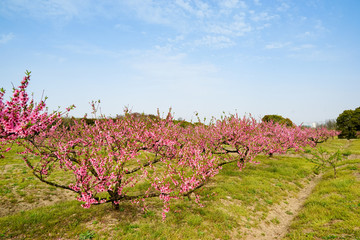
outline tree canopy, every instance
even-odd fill
[[[360,127],[360,107],[359,107],[354,110],[346,110],[341,113],[338,117],[336,121],[337,127],[337,129],[341,131],[341,133],[338,138],[342,138],[351,139],[359,137]]]
[[[293,127],[294,125],[292,121],[288,118],[285,118],[279,115],[265,115],[262,119],[262,121],[267,122],[273,121],[271,122],[277,123],[288,126],[289,127]]]

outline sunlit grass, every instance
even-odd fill
[[[330,152],[336,152],[337,150],[348,151],[352,154],[360,155],[360,139],[350,139],[352,140],[333,138],[335,139],[329,139],[325,142],[318,145],[324,148]]]
[[[355,154],[360,155],[360,139],[353,139],[351,140],[350,141],[350,145],[349,149],[351,152],[351,153]]]
[[[287,239],[360,239],[360,176],[359,172],[360,168],[360,160],[345,161],[339,168],[337,179],[333,178],[331,171],[327,172],[323,177],[322,181],[318,184],[311,195],[307,200],[304,207],[291,226]]]

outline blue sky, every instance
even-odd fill
[[[133,111],[155,114],[158,108],[165,113],[171,106],[176,118],[196,120],[195,111],[202,117],[219,117],[224,113],[252,114],[256,119],[268,114],[278,114],[291,119],[298,124],[303,123],[308,124],[336,118],[343,110],[360,107],[360,0],[251,0],[244,1],[232,0],[214,1],[196,0],[121,0],[117,1],[65,0],[0,0],[0,86],[10,90],[13,84],[18,84],[27,69],[32,71],[30,90],[38,101],[44,92],[48,97],[47,104],[50,110],[55,110],[59,105],[62,109],[74,103],[76,108],[71,115],[80,116],[91,112],[89,102],[100,99],[102,113],[111,117],[122,113],[124,106],[130,107]]]

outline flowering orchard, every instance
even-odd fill
[[[185,127],[175,124],[170,113],[164,118],[135,117],[127,111],[122,119],[101,118],[96,120],[94,124],[87,124],[85,120],[74,120],[69,126],[61,125],[61,113],[47,113],[44,100],[37,104],[30,100],[26,91],[30,77],[29,71],[18,88],[14,89],[12,98],[4,103],[4,89],[0,95],[0,137],[3,144],[2,152],[13,141],[25,148],[22,154],[25,162],[39,180],[48,184],[75,192],[85,208],[95,204],[111,202],[114,208],[118,208],[121,201],[130,201],[142,204],[146,198],[159,197],[163,202],[163,215],[164,219],[173,199],[180,199],[195,194],[195,201],[200,204],[196,191],[221,171],[222,165],[236,163],[240,170],[260,154],[286,153],[287,149],[301,150],[306,146],[314,146],[318,142],[337,134],[326,129],[316,130],[299,127],[288,127],[270,122],[258,122],[253,117],[226,116],[207,125],[203,124],[191,125]],[[63,170],[71,174],[70,183],[56,181],[51,178],[53,171]]]
[[[5,90],[1,87],[0,92],[0,157],[2,157],[1,153],[9,150],[10,148],[6,147],[9,140],[22,139],[35,135],[42,131],[50,129],[56,121],[60,120],[61,114],[59,113],[48,114],[45,110],[45,100],[41,100],[37,105],[32,98],[31,101],[26,90],[28,86],[31,72],[26,71],[26,75],[21,82],[21,84],[18,88],[14,88],[12,96],[9,101],[4,101]],[[69,112],[70,108],[67,109]]]

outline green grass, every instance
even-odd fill
[[[349,150],[354,154],[360,155],[360,139],[353,139],[351,140],[350,141],[350,145]]]
[[[52,201],[62,195],[65,190],[58,190],[48,186],[35,179],[20,158],[12,150],[0,162],[0,208],[11,208],[15,211],[0,217],[0,239],[145,239],[243,239],[245,231],[255,228],[267,217],[271,208],[299,192],[313,176],[313,165],[303,158],[281,156],[270,158],[266,156],[260,156],[255,159],[261,164],[249,164],[240,172],[235,165],[225,165],[219,174],[198,192],[205,207],[201,207],[192,200],[175,200],[164,222],[161,218],[162,203],[158,198],[150,199],[147,203],[148,212],[144,212],[136,205],[127,202],[121,203],[119,211],[114,211],[110,204],[96,206],[86,209],[80,208],[80,203],[70,198],[66,201]],[[296,218],[287,237],[289,239],[329,239],[349,236],[356,240],[359,236],[360,196],[359,174],[360,160],[345,160],[339,165],[338,178],[334,179],[330,170],[325,173],[322,180],[307,201],[302,211]],[[346,145],[347,140],[334,139],[322,144],[324,148],[333,149]],[[348,147],[352,151],[356,151],[360,141],[352,140]],[[276,217],[270,220],[271,224],[278,225],[281,221]],[[38,205],[45,198],[49,198],[46,206]],[[66,177],[60,172],[54,176],[59,179]],[[27,203],[28,209],[21,209],[20,205]],[[296,215],[291,211],[286,211],[287,215]]]
[[[20,238],[31,238],[43,239],[50,238],[67,237],[67,232],[71,233],[70,237],[80,233],[85,229],[81,225],[82,222],[88,221],[93,218],[93,216],[95,209],[92,209],[91,211],[81,208],[79,203],[75,201],[67,201],[67,202],[20,212],[16,214],[1,218],[0,221],[0,227],[1,231],[0,236],[6,239],[15,237]],[[105,214],[102,210],[100,213]]]
[[[31,169],[28,168],[22,159],[16,152],[23,150],[15,144],[10,152],[5,153],[6,158],[0,160],[0,206],[3,210],[7,210],[11,212],[16,210],[16,204],[18,203],[31,205],[32,204],[36,204],[40,201],[47,201],[61,197],[62,190],[56,188],[41,182],[32,174]],[[71,177],[69,174],[62,171],[55,171],[50,179],[66,180],[67,183]],[[0,216],[1,216],[3,211],[0,208]]]
[[[319,144],[319,146],[321,146],[331,152],[335,152],[339,149],[343,150],[344,151],[350,151],[352,155],[353,154],[360,155],[360,139],[353,139],[349,140],[345,139],[340,139],[334,138],[336,139],[330,139],[327,141],[323,143]]]
[[[303,209],[292,224],[286,239],[360,239],[360,176],[359,172],[360,168],[360,160],[345,161],[338,169],[338,178],[333,178],[332,172],[328,171],[323,177],[321,182],[317,185],[313,192],[306,202]]]

